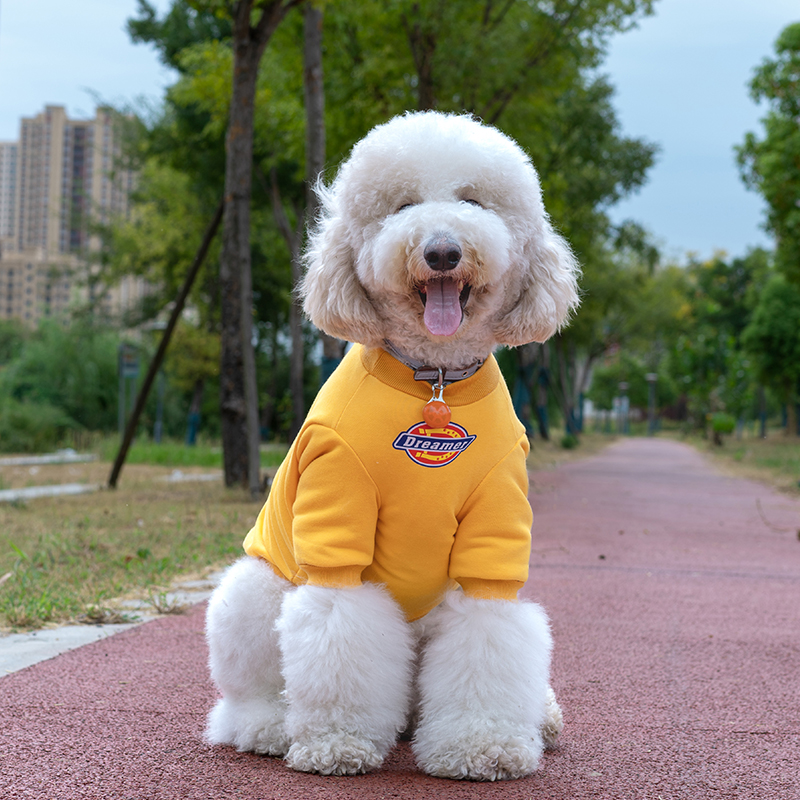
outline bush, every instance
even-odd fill
[[[721,412],[718,412],[711,415],[711,425],[714,433],[723,434],[730,434],[735,430],[736,424],[735,418],[729,414]]]
[[[580,443],[578,438],[574,435],[569,433],[562,438],[561,443],[561,447],[565,449],[573,449],[579,446]]]
[[[722,412],[717,412],[710,415],[710,421],[711,425],[712,437],[714,444],[721,446],[723,443],[723,435],[730,434],[735,430],[736,424],[736,420],[732,415]]]
[[[90,429],[114,429],[117,421],[117,348],[118,338],[115,333],[85,324],[75,324],[67,328],[51,321],[44,322],[22,349],[19,355],[3,369],[0,379],[0,396],[38,407],[60,408],[64,417]]]
[[[0,451],[8,453],[21,453],[40,452],[53,449],[60,444],[67,431],[79,427],[71,418],[60,409],[47,403],[21,403],[9,398],[2,398],[0,402]]]

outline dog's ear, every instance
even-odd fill
[[[316,326],[331,336],[349,341],[372,345],[380,344],[385,337],[382,324],[357,276],[355,265],[355,255],[346,235],[345,223],[340,216],[329,216],[321,220],[315,232],[311,235],[304,259],[306,271],[302,284],[299,288],[305,313]]]
[[[521,258],[523,278],[516,303],[499,318],[495,330],[495,337],[499,344],[517,346],[531,342],[543,342],[550,338],[567,320],[571,312],[579,303],[577,279],[580,269],[567,242],[550,227],[549,222],[545,221],[544,229],[537,231],[537,235],[527,242]]]

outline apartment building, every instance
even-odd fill
[[[68,310],[70,306],[88,299],[87,278],[91,265],[89,255],[99,244],[91,235],[90,220],[106,220],[113,215],[126,215],[129,210],[129,194],[135,179],[134,172],[120,167],[120,136],[115,116],[109,109],[99,108],[92,120],[70,120],[63,106],[49,105],[39,115],[21,120],[19,142],[5,145],[0,153],[4,167],[0,189],[8,194],[10,209],[0,230],[0,319],[16,318],[33,325],[43,316],[57,316]],[[139,301],[148,290],[141,279],[128,279],[99,300],[108,314],[120,314]]]
[[[13,236],[14,226],[18,144],[14,142],[0,142],[0,248]]]

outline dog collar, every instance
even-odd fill
[[[386,338],[383,344],[384,349],[406,366],[414,371],[414,380],[419,381],[424,381],[443,387],[455,382],[466,379],[474,375],[485,364],[485,359],[479,359],[467,367],[459,369],[445,369],[438,367],[433,367],[411,358],[400,351]]]
[[[414,371],[414,380],[419,381],[425,381],[431,384],[432,396],[425,406],[422,413],[426,424],[433,429],[444,429],[449,425],[452,413],[443,396],[445,387],[450,384],[470,377],[476,373],[485,362],[485,358],[478,360],[466,368],[446,370],[440,367],[431,367],[409,357],[401,352],[388,339],[383,342],[384,349],[402,363]]]

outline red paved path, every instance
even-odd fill
[[[205,714],[215,694],[206,677],[202,606],[185,617],[164,618],[0,679],[0,798],[131,798],[135,800],[216,798],[455,798],[672,800],[737,799],[800,800],[800,543],[795,532],[778,532],[762,523],[755,502],[759,499],[772,526],[800,528],[800,504],[754,483],[720,476],[692,449],[669,441],[638,439],[618,443],[597,457],[534,477],[531,499],[535,512],[533,569],[525,594],[546,604],[554,624],[554,684],[568,721],[559,750],[546,755],[541,771],[527,780],[495,785],[451,782],[422,776],[415,770],[408,746],[399,744],[380,773],[356,778],[324,778],[293,773],[277,760],[206,747],[200,739]]]

